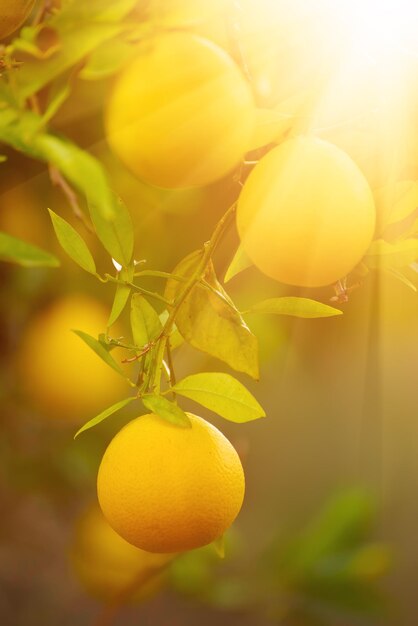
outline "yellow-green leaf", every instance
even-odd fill
[[[176,393],[192,400],[232,422],[243,423],[266,416],[264,410],[253,396],[238,380],[226,373],[199,373],[187,377],[177,383],[173,388]]]
[[[378,239],[373,242],[363,260],[363,261],[370,269],[376,269],[401,268],[411,264],[418,259],[418,239],[409,239],[398,241],[394,243],[389,243],[382,239]]]
[[[0,232],[0,259],[6,261],[14,263],[26,267],[58,267],[60,264],[58,259],[53,255],[43,250],[32,244],[27,243],[8,234]]]
[[[258,380],[258,343],[256,338],[251,332],[240,314],[223,288],[217,280],[213,266],[210,261],[203,277],[207,286],[196,284],[179,308],[176,318],[176,325],[183,338],[192,346],[223,361],[236,370],[245,373]],[[191,254],[181,261],[174,271],[174,274],[189,277],[195,270],[201,259],[201,250]],[[174,280],[168,280],[165,296],[173,302],[183,286]]]
[[[161,322],[157,313],[148,301],[141,294],[137,293],[132,296],[131,303],[131,326],[134,343],[139,349],[156,339],[161,332],[162,328]]]
[[[117,320],[123,311],[128,301],[131,291],[131,286],[127,285],[121,283],[117,285],[114,298],[111,312],[108,323],[109,327],[113,325]]]
[[[253,265],[251,260],[246,253],[241,244],[237,250],[228,268],[224,278],[225,283],[229,282],[235,276]]]
[[[272,314],[292,316],[304,318],[320,318],[341,315],[342,311],[323,303],[306,298],[300,297],[281,297],[265,300],[255,304],[248,309],[245,313],[251,313]]]
[[[73,332],[83,340],[102,360],[119,374],[125,378],[127,378],[124,372],[108,351],[103,345],[100,341],[81,330],[73,330]]]
[[[170,401],[163,396],[148,394],[141,398],[144,405],[147,409],[173,424],[185,428],[190,428],[191,424],[190,420],[186,413],[176,404]]]
[[[133,401],[137,399],[136,397],[129,397],[114,404],[106,409],[98,415],[90,420],[79,429],[75,435],[74,439],[83,432],[97,425],[116,412],[120,410],[129,404]]]
[[[74,228],[62,218],[52,211],[53,210],[48,209],[57,238],[62,247],[69,256],[74,261],[87,272],[94,274],[96,273],[96,268],[94,260],[85,242]]]

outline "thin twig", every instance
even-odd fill
[[[75,216],[81,221],[88,231],[92,233],[93,230],[85,215],[79,205],[77,195],[56,166],[49,164],[48,168],[51,181],[53,185],[58,187],[62,190],[70,205]]]

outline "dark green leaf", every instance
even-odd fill
[[[31,244],[29,244],[6,233],[0,232],[0,259],[21,265],[25,267],[58,267],[60,264],[58,259],[53,255]]]
[[[48,209],[57,238],[62,247],[69,256],[74,261],[87,272],[94,274],[96,273],[96,268],[94,260],[87,245],[75,229],[62,218],[52,211],[53,210]]]
[[[228,420],[238,423],[245,423],[265,416],[265,412],[249,391],[237,380],[228,374],[224,373],[199,373],[185,378],[177,383],[173,388],[176,393],[197,402],[206,408],[213,411]]]
[[[304,318],[317,318],[341,315],[342,311],[323,303],[306,298],[298,297],[281,297],[270,299],[257,303],[249,308],[245,313],[252,313],[273,314],[293,316]]]
[[[133,401],[137,399],[136,397],[131,397],[126,399],[125,399],[118,402],[106,409],[97,416],[90,420],[79,429],[75,435],[74,439],[80,434],[85,431],[95,426],[103,421],[108,417],[112,415],[116,412],[120,410],[129,404]]]
[[[157,313],[145,298],[140,294],[137,293],[132,296],[131,303],[131,326],[134,343],[138,348],[142,348],[158,337],[161,332],[162,328],[161,322]]]
[[[79,336],[104,362],[112,368],[118,373],[126,379],[127,377],[122,369],[105,348],[100,341],[86,333],[80,330],[74,330],[73,332]]]
[[[258,380],[258,346],[256,337],[252,334],[242,317],[233,304],[228,295],[217,280],[212,263],[208,263],[204,279],[210,288],[199,284],[195,286],[179,308],[176,318],[176,325],[183,338],[194,347],[223,361],[234,369],[248,374]],[[182,260],[173,272],[174,274],[189,277],[201,260],[201,251],[193,253]],[[174,301],[182,284],[169,279],[165,294],[168,300]]]
[[[146,395],[141,398],[143,403],[147,409],[173,424],[181,427],[190,428],[191,424],[190,420],[186,413],[176,404],[170,401],[163,396],[155,395]]]

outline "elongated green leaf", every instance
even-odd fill
[[[179,308],[176,318],[177,328],[185,340],[192,346],[225,362],[234,369],[245,373],[258,380],[258,345],[256,337],[252,334],[242,317],[223,288],[217,280],[213,266],[210,262],[205,272],[204,279],[210,288],[197,284],[191,291]],[[193,253],[184,259],[175,269],[174,274],[188,277],[194,271],[201,258],[201,251]],[[168,300],[174,301],[179,291],[183,287],[177,282],[169,279],[165,294]]]
[[[108,323],[109,327],[113,325],[117,320],[123,311],[129,299],[131,291],[130,285],[118,284],[116,290],[111,312]]]
[[[255,304],[248,309],[245,313],[252,313],[273,314],[293,316],[304,318],[320,318],[341,315],[342,311],[323,303],[306,298],[298,297],[281,297],[265,300]]]
[[[389,243],[381,239],[373,242],[363,260],[363,261],[369,268],[374,269],[403,268],[418,259],[418,239],[407,239],[393,243]]]
[[[169,337],[171,350],[174,350],[181,346],[184,342],[184,339],[178,330],[177,326],[174,324]],[[164,310],[159,316],[161,324],[164,325],[167,320],[169,314],[167,310]]]
[[[161,332],[162,328],[161,322],[157,313],[145,298],[140,294],[137,293],[132,296],[131,303],[131,326],[134,343],[138,348],[142,348],[147,344],[156,339]]]
[[[173,388],[176,393],[195,401],[232,422],[243,423],[266,416],[264,410],[248,390],[237,380],[228,374],[224,373],[199,373],[185,378],[177,383]]]
[[[97,235],[105,248],[117,262],[126,267],[130,263],[133,254],[134,238],[131,217],[125,205],[113,194],[102,166],[99,161],[85,151],[65,139],[43,130],[43,121],[41,117],[29,111],[17,114],[14,110],[7,108],[0,112],[0,140],[33,158],[47,162],[57,167],[61,174],[87,198],[90,213]],[[1,123],[5,114],[7,118]]]
[[[219,558],[224,559],[225,557],[225,536],[223,535],[211,543],[215,551]]]
[[[114,404],[110,407],[106,409],[98,415],[90,420],[79,429],[75,435],[74,439],[83,432],[97,425],[116,412],[120,410],[129,404],[133,401],[137,399],[136,397],[129,397]]]
[[[113,215],[109,219],[103,215],[103,208],[100,203],[100,199],[91,189],[87,189],[87,197],[90,214],[97,234],[106,249],[112,256],[117,261],[124,266],[128,266],[132,258],[134,241],[132,220],[129,212],[124,203],[110,192],[109,201],[111,202]]]
[[[109,352],[105,348],[100,341],[86,333],[80,330],[72,330],[77,335],[109,366],[126,379],[127,378],[124,371],[122,369],[113,358]]]
[[[18,264],[25,267],[58,267],[60,264],[58,259],[53,255],[31,244],[27,243],[8,234],[0,232],[0,259],[10,262]]]
[[[79,76],[81,79],[90,81],[101,80],[112,75],[117,72],[136,51],[132,44],[121,39],[113,39],[110,45],[107,41],[95,49],[90,55],[87,61],[80,72]]]
[[[75,229],[62,218],[52,211],[53,210],[48,209],[57,238],[62,247],[69,256],[74,261],[87,272],[94,274],[96,273],[96,268],[94,260],[87,245]]]
[[[253,265],[252,261],[247,255],[242,246],[240,245],[229,266],[225,275],[224,282],[226,283],[230,281],[235,276]]]
[[[142,397],[142,401],[146,408],[169,422],[181,427],[190,428],[191,424],[190,420],[186,413],[176,404],[170,401],[163,396],[149,394]]]
[[[386,232],[387,228],[403,222],[416,211],[418,204],[418,181],[410,180],[405,180],[392,184],[388,184],[376,191],[377,216],[378,220],[377,233]]]
[[[390,268],[385,270],[387,274],[391,275],[413,291],[417,293],[417,287],[400,271],[393,268]]]

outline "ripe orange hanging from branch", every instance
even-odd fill
[[[29,15],[35,3],[35,0],[0,0],[0,39],[7,37],[20,27]]]
[[[255,110],[250,87],[236,64],[224,51],[205,39],[186,33],[170,33],[146,40],[138,48],[138,53],[117,79],[109,100],[106,117],[106,131],[110,146],[126,165],[140,178],[157,186],[169,188],[199,187],[214,182],[231,172],[242,160],[254,128]]]
[[[257,164],[247,180],[238,201],[237,214],[237,225],[243,247],[254,264],[265,274],[283,283],[309,287],[329,285],[348,274],[363,257],[372,240],[375,224],[375,210],[373,196],[367,181],[355,163],[342,151],[332,144],[310,137],[300,137],[286,141],[275,148]]]
[[[114,438],[109,445],[102,460],[98,476],[98,497],[103,512],[110,525],[126,540],[139,548],[152,552],[180,552],[203,546],[222,536],[235,519],[242,505],[245,486],[243,469],[237,453],[231,444],[219,430],[201,418],[190,414],[191,428],[183,428],[173,425],[153,414],[148,414],[131,421]]]

